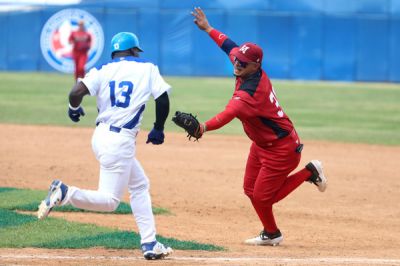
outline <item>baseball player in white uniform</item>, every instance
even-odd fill
[[[59,180],[54,180],[50,186],[48,195],[39,206],[38,219],[46,218],[54,206],[71,205],[75,207],[87,210],[106,212],[112,212],[118,207],[126,186],[130,194],[130,203],[134,217],[138,226],[141,239],[141,246],[143,254],[146,259],[160,259],[170,254],[172,250],[156,240],[156,231],[149,189],[149,180],[135,155],[136,147],[136,137],[139,131],[145,105],[151,95],[156,101],[156,120],[153,128],[148,136],[147,143],[162,144],[164,140],[164,125],[169,112],[169,99],[168,94],[171,88],[162,78],[156,65],[139,57],[140,48],[138,39],[134,33],[122,32],[115,35],[111,40],[112,52],[112,60],[98,68],[92,68],[87,75],[72,88],[69,97],[69,108],[68,113],[73,122],[78,122],[85,113],[80,105],[84,96],[88,94],[97,98],[98,115],[96,121],[96,127],[92,139],[92,148],[100,165],[99,187],[97,191],[81,189],[73,186],[68,186]]]

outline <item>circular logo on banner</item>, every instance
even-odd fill
[[[40,43],[42,53],[47,62],[54,68],[59,71],[67,73],[73,73],[75,67],[72,56],[72,44],[69,43],[70,34],[78,29],[78,24],[83,19],[86,31],[91,35],[91,46],[88,52],[88,59],[86,64],[86,68],[91,68],[97,61],[101,55],[104,47],[104,36],[102,28],[98,21],[89,13],[80,9],[66,9],[58,12],[51,17],[45,24],[41,33]]]

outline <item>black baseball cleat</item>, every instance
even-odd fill
[[[306,165],[306,169],[307,169],[313,173],[307,181],[311,183],[315,184],[320,192],[324,192],[326,190],[327,186],[327,178],[324,176],[323,171],[322,163],[320,161],[316,160],[312,160],[311,162]]]
[[[280,244],[283,240],[283,237],[280,231],[278,229],[277,231],[273,233],[269,233],[263,230],[263,231],[260,232],[259,236],[258,236],[254,238],[248,239],[243,243],[250,245],[263,245],[276,246]]]

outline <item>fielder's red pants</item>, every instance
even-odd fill
[[[87,61],[87,52],[75,52],[73,53],[73,57],[75,64],[75,80],[77,80],[79,78],[83,78],[85,75],[85,65]]]
[[[289,175],[298,165],[300,161],[301,155],[296,149],[300,141],[294,129],[290,135],[277,141],[267,148],[262,148],[253,143],[250,149],[244,179],[244,192],[250,199],[254,208],[258,215],[264,227],[264,230],[270,233],[274,233],[278,230],[273,213],[273,204],[283,199],[311,176],[311,172],[304,168],[295,174]]]

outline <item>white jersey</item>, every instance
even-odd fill
[[[82,81],[88,89],[91,96],[97,96],[98,115],[96,120],[96,124],[103,123],[117,127],[129,129],[139,129],[145,106],[151,95],[155,100],[164,93],[170,91],[171,86],[164,81],[160,74],[157,66],[150,62],[140,58],[130,56],[112,59],[112,61],[98,68],[92,68]]]

